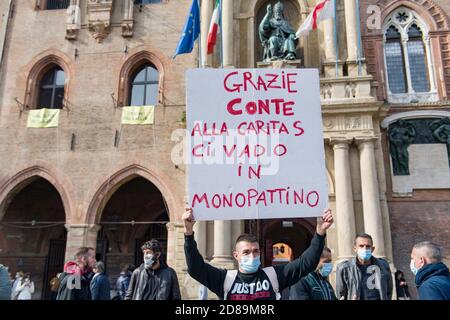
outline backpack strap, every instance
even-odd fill
[[[281,295],[279,291],[279,283],[277,275],[275,270],[273,266],[268,267],[262,269],[265,272],[268,277],[271,284],[276,295],[276,300],[280,300],[281,299]]]
[[[224,294],[223,298],[225,301],[228,293],[231,289],[231,287],[235,280],[238,272],[238,270],[227,270],[226,276],[224,282]]]

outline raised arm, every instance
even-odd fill
[[[299,281],[303,277],[315,270],[318,264],[324,247],[326,231],[333,223],[333,219],[331,210],[327,209],[321,217],[318,218],[316,232],[311,242],[310,246],[306,249],[302,255],[290,263],[275,268],[279,278],[280,290],[292,285]]]
[[[195,221],[193,216],[192,209],[188,209],[183,215],[183,219],[185,226],[185,247],[184,245],[186,261],[188,269],[188,274],[193,278],[221,297],[223,296],[223,285],[226,274],[226,270],[214,267],[204,261],[203,256],[198,252],[197,244],[194,238],[194,233],[193,228]]]

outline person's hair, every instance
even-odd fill
[[[395,279],[397,279],[400,277],[398,276],[402,276],[399,278],[401,279],[399,280],[404,279],[404,274],[401,270],[397,270],[395,273]]]
[[[97,261],[94,266],[94,269],[96,269],[96,273],[103,273],[105,270],[105,266],[103,262],[101,261]]]
[[[21,284],[22,284],[27,280],[25,279],[29,279],[31,282],[31,276],[29,272],[25,272],[27,273],[24,273],[22,278],[21,280]]]
[[[154,239],[151,240],[146,242],[142,245],[141,249],[142,251],[147,250],[152,250],[153,253],[158,253],[156,252],[162,253],[162,248],[158,240]]]
[[[121,272],[125,273],[129,272],[133,272],[135,268],[134,265],[129,264],[126,264],[122,265],[122,267]]]
[[[442,251],[440,247],[436,244],[432,242],[428,241],[424,241],[416,244],[413,248],[417,250],[422,250],[426,258],[430,259],[433,262],[442,262]]]
[[[369,234],[365,233],[359,233],[355,236],[354,241],[355,246],[356,244],[356,242],[358,238],[370,239],[369,240],[371,241],[372,247],[373,245],[373,240],[371,236]]]
[[[88,253],[90,250],[95,251],[95,249],[91,247],[81,247],[76,251],[75,256],[75,257],[78,261],[81,257],[85,257],[89,254]]]
[[[249,234],[241,234],[236,240],[235,245],[236,245],[240,242],[248,242],[253,243],[258,242],[256,236]]]
[[[325,256],[326,253],[330,253],[331,254],[332,252],[330,248],[326,247],[325,246],[321,254],[321,258]]]

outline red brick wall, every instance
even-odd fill
[[[432,241],[442,246],[444,253],[444,257],[450,258],[450,190],[432,190],[428,191],[415,191],[413,197],[407,200],[393,200],[389,201],[390,220],[391,228],[393,251],[394,263],[396,267],[404,272],[412,294],[416,294],[414,283],[414,277],[409,268],[411,250],[414,244],[421,241]]]

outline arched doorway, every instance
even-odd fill
[[[278,248],[282,248],[276,244],[283,244],[289,247],[292,252],[292,260],[300,256],[308,247],[313,237],[316,223],[314,218],[300,218],[296,219],[273,219],[251,220],[247,220],[245,224],[245,232],[256,235],[261,246],[262,260],[263,267],[274,265],[274,253],[276,253],[274,249],[275,244]],[[279,262],[275,261],[275,265]]]
[[[112,284],[113,289],[123,265],[132,264],[137,267],[142,263],[143,259],[140,248],[144,242],[155,238],[161,242],[164,252],[167,252],[167,234],[166,223],[169,222],[169,217],[164,199],[160,191],[153,183],[142,177],[137,176],[122,184],[111,196],[105,205],[101,215],[100,222],[101,228],[98,234],[96,251],[97,253],[97,260],[101,260],[105,262],[107,272]]]
[[[29,272],[35,285],[35,292],[32,299],[50,299],[49,280],[63,270],[66,243],[65,214],[64,206],[60,195],[54,186],[46,179],[35,176],[22,183],[8,194],[7,204],[3,207],[5,212],[0,212],[0,217],[4,216],[0,222],[1,243],[0,252],[0,259],[4,265],[8,266],[13,277],[19,271]]]

